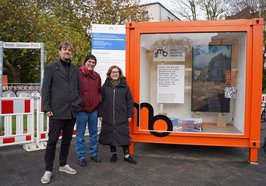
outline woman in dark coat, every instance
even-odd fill
[[[130,163],[136,164],[137,163],[129,154],[129,148],[130,142],[129,129],[128,122],[130,122],[133,116],[134,102],[130,90],[128,86],[121,70],[118,66],[111,66],[108,70],[107,74],[107,78],[104,84],[101,89],[102,93],[102,103],[99,111],[99,115],[102,125],[101,132],[99,136],[99,142],[104,145],[109,145],[112,154],[111,161],[116,163],[117,159],[116,146],[123,146],[124,156],[124,160]]]

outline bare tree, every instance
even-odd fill
[[[236,3],[235,0],[227,0],[227,4],[228,6],[226,10],[227,15],[232,15],[228,17],[231,19],[247,18],[246,19],[257,17],[263,17],[265,21],[266,19],[266,1],[264,0],[238,0]],[[264,32],[264,51],[263,55],[264,59],[264,63],[266,60],[266,40],[265,38],[266,32]],[[247,9],[248,11],[248,12],[246,11]]]
[[[260,11],[262,17],[264,12],[265,12],[265,8],[266,4],[265,0],[237,0],[239,1],[231,0],[226,0],[227,7],[226,12],[227,15],[234,15],[238,13],[247,8],[250,8],[251,12],[250,12],[251,14],[256,12],[259,13]]]
[[[188,0],[178,1],[172,0],[170,1],[173,7],[171,10],[180,16],[188,20],[193,20],[204,19],[211,20],[220,19],[224,18],[224,14],[225,0]]]
[[[209,20],[213,20],[220,19],[224,18],[224,13],[225,1],[223,0],[199,0],[199,5],[202,11],[204,11],[206,15],[206,19]]]
[[[173,8],[172,9],[173,13],[174,12],[183,18],[189,20],[197,20],[199,16],[200,9],[199,4],[199,0],[189,0],[181,1],[171,0],[170,2]]]

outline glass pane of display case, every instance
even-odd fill
[[[152,107],[154,116],[159,115],[163,120],[167,120],[171,127],[158,126],[151,128],[157,131],[189,132],[200,133],[243,134],[244,130],[246,69],[246,32],[221,32],[219,33],[173,33],[151,34],[141,34],[140,41],[140,102]],[[139,130],[149,130],[148,128],[140,123]],[[140,114],[140,122],[142,115]]]

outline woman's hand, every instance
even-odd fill
[[[129,123],[132,119],[130,116],[128,119],[128,121]]]
[[[102,122],[102,117],[98,117],[100,122]]]

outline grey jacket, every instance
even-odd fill
[[[81,100],[79,88],[79,70],[77,66],[71,63],[69,69],[69,77],[67,77],[67,73],[62,63],[58,61],[46,66],[44,73],[44,77],[42,87],[42,104],[44,112],[52,111],[54,116],[52,117],[55,119],[68,119],[75,118],[77,114],[81,109]]]

